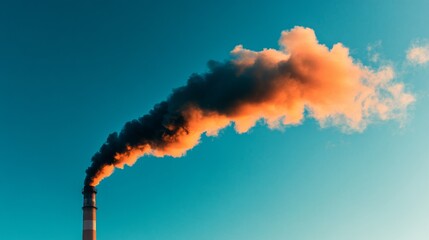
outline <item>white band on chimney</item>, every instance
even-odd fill
[[[83,225],[83,230],[96,230],[96,221],[94,220],[84,220]]]

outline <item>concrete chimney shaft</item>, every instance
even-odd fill
[[[97,192],[95,188],[91,186],[85,186],[82,192],[83,196],[84,196],[83,207],[82,206],[83,212],[83,228],[82,239],[85,240],[96,240],[96,209],[97,211],[96,204],[96,194]]]

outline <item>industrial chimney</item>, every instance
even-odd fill
[[[84,198],[83,205],[82,210],[83,208],[83,228],[82,239],[85,240],[96,240],[96,209],[97,211],[96,204],[96,194],[97,192],[94,186],[85,186],[83,189],[82,193]]]

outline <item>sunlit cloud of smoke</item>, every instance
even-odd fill
[[[119,133],[112,133],[92,159],[92,164],[87,170],[85,184],[95,186],[104,178],[112,174],[115,168],[122,168],[126,165],[132,166],[139,157],[146,155],[180,157],[199,143],[202,135],[216,136],[220,130],[232,125],[238,133],[245,133],[261,120],[271,129],[276,129],[301,124],[306,117],[315,119],[322,127],[336,126],[346,132],[362,132],[371,122],[392,119],[402,119],[406,116],[407,108],[415,99],[413,95],[407,91],[403,83],[395,81],[395,69],[389,65],[383,65],[376,68],[366,66],[350,56],[349,49],[340,43],[334,44],[331,48],[319,43],[313,30],[309,28],[296,27],[291,30],[282,32],[279,42],[280,49],[264,49],[259,51],[248,50],[241,45],[236,46],[231,52],[231,59],[223,62],[208,61],[209,70],[205,73],[192,75],[185,86],[175,89],[166,100],[156,105],[148,114],[127,123]]]
[[[427,44],[413,44],[413,45],[407,52],[407,60],[415,64],[424,64],[428,62],[429,62],[429,43]]]

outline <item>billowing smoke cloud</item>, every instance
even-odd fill
[[[339,126],[346,131],[362,131],[371,121],[402,118],[408,105],[414,101],[414,96],[405,92],[403,83],[393,82],[394,72],[393,67],[387,66],[374,70],[353,60],[347,48],[340,43],[336,44],[330,49],[318,43],[314,31],[308,28],[296,27],[290,31],[283,31],[279,42],[281,50],[267,49],[258,52],[245,49],[240,45],[231,50],[232,59],[225,62],[208,62],[209,72],[192,75],[185,86],[175,89],[168,99],[156,105],[147,115],[126,123],[120,133],[112,133],[92,159],[92,164],[87,170],[85,184],[95,186],[104,178],[112,174],[115,168],[123,168],[125,164],[132,166],[138,158],[145,155],[180,157],[199,143],[201,135],[216,136],[220,130],[232,124],[238,133],[244,133],[254,126],[261,119],[272,129],[301,123],[305,115],[316,119],[322,126],[331,125]]]
[[[429,44],[423,45],[417,45],[415,44],[408,50],[407,55],[407,60],[415,64],[424,64],[428,62],[429,62]]]

